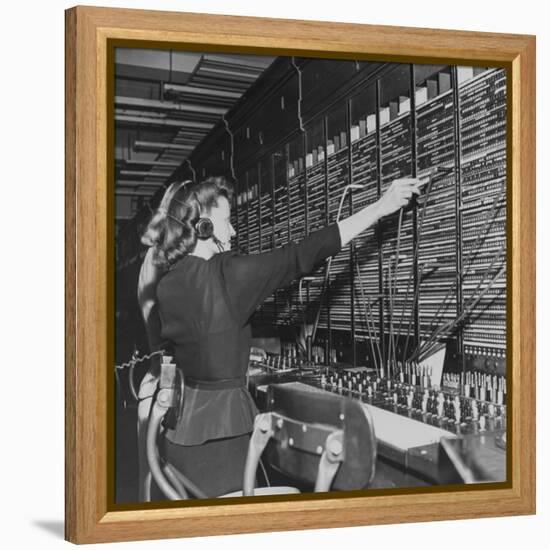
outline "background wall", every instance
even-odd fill
[[[2,343],[4,438],[2,445],[2,543],[7,548],[39,547],[47,550],[63,546],[63,383],[63,311],[64,289],[63,275],[64,87],[64,10],[74,4],[57,0],[49,2],[7,3],[2,14],[2,84],[0,88],[3,196],[2,245]],[[395,0],[391,3],[341,1],[330,3],[298,3],[287,0],[274,2],[191,0],[185,2],[165,1],[90,1],[86,4],[122,7],[380,24],[400,25],[533,34],[538,34],[538,234],[538,425],[538,516],[530,517],[444,522],[421,524],[224,537],[225,548],[277,548],[287,545],[307,544],[326,549],[343,543],[362,547],[421,548],[431,545],[448,548],[515,548],[526,543],[540,548],[544,524],[550,519],[548,489],[549,432],[546,423],[550,410],[546,389],[550,383],[543,347],[550,325],[545,309],[550,306],[548,253],[543,244],[550,234],[550,222],[545,210],[550,203],[547,166],[543,164],[549,145],[548,97],[550,93],[547,68],[550,36],[540,2],[524,0],[520,8],[508,8],[496,0],[478,1],[463,0],[453,5],[442,2]],[[126,544],[132,548],[214,548],[222,542],[218,537]]]

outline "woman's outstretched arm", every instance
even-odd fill
[[[244,323],[254,311],[256,307],[276,289],[288,285],[293,279],[308,273],[322,260],[337,253],[353,238],[372,225],[379,219],[398,210],[408,203],[413,194],[419,194],[420,181],[416,179],[395,180],[387,191],[377,202],[342,221],[312,233],[297,243],[291,243],[266,253],[245,255],[222,254],[220,260],[225,289],[234,313],[240,322]]]

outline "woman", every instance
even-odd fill
[[[155,264],[166,273],[158,284],[157,294],[163,339],[169,340],[174,347],[176,364],[183,371],[186,385],[183,411],[175,427],[166,433],[164,453],[166,459],[193,481],[210,497],[242,489],[243,472],[250,434],[257,411],[245,383],[251,336],[249,319],[258,305],[278,288],[286,286],[294,279],[309,272],[324,259],[335,254],[353,238],[384,216],[394,212],[408,203],[413,194],[418,194],[420,182],[415,179],[395,180],[386,193],[378,201],[346,219],[311,234],[297,244],[292,243],[269,252],[255,255],[241,255],[231,251],[231,238],[236,234],[230,221],[231,186],[222,178],[211,178],[203,182],[180,187],[172,196],[153,229],[156,233],[152,258]]]

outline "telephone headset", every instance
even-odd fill
[[[208,218],[201,217],[195,224],[195,229],[197,233],[197,237],[202,240],[206,240],[212,238],[215,243],[220,251],[223,252],[223,247],[221,243],[218,238],[214,234],[214,229],[212,221]]]
[[[211,238],[217,246],[220,252],[224,251],[221,241],[216,237],[214,233],[214,229],[212,221],[208,218],[200,217],[197,221],[194,226],[197,234],[197,238],[203,240],[207,240]],[[174,219],[180,223],[184,223],[182,221],[167,213],[168,217],[169,217]],[[173,198],[174,201],[185,206],[185,203],[175,198]],[[201,207],[201,204],[197,197],[197,201]]]
[[[201,217],[195,224],[195,229],[197,233],[197,238],[206,240],[214,236],[213,229],[213,225],[212,221],[208,218]]]

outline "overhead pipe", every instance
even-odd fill
[[[163,111],[174,111],[196,113],[202,113],[222,116],[229,110],[223,107],[219,107],[182,102],[166,101],[120,96],[115,96],[115,106],[128,106],[140,108],[143,107],[155,110],[156,109]]]
[[[247,75],[234,71],[223,70],[216,67],[203,65],[198,69],[200,70],[193,75],[193,83],[200,83],[199,79],[215,79],[232,84],[234,83],[236,88],[238,85],[249,86],[253,81],[257,79],[257,75]]]
[[[143,171],[135,170],[120,170],[120,175],[125,176],[150,177],[165,178],[170,175],[170,171],[166,172]]]
[[[156,190],[154,189],[150,191],[145,189],[135,190],[131,189],[127,190],[123,189],[116,189],[114,194],[121,196],[145,196],[150,197],[156,193]]]
[[[135,141],[134,144],[134,148],[160,149],[169,149],[187,151],[191,151],[196,147],[188,145],[182,145],[174,143],[169,143],[142,141]]]
[[[119,122],[127,122],[145,124],[150,124],[166,126],[170,126],[207,129],[210,130],[215,124],[184,120],[163,119],[151,117],[147,117],[124,115],[115,115],[115,120]]]
[[[255,80],[262,73],[264,69],[259,67],[251,67],[245,64],[237,63],[225,63],[227,62],[212,59],[207,56],[203,56],[197,71],[199,74],[205,71],[217,72],[229,75],[233,75],[240,78],[244,78],[250,80]]]
[[[203,139],[208,133],[207,131],[199,131],[179,130],[177,134],[172,143],[180,145],[195,145],[199,141]]]
[[[117,178],[116,182],[117,186],[121,185],[125,187],[139,187],[145,185],[151,187],[163,187],[165,182],[159,181],[154,181],[132,180],[122,180]]]
[[[176,162],[164,161],[142,160],[125,160],[125,165],[146,165],[163,167],[172,168],[176,168],[180,166],[180,163]]]
[[[201,113],[186,113],[169,110],[162,111],[158,109],[154,109],[146,107],[141,108],[137,107],[123,106],[116,106],[114,113],[115,119],[122,116],[144,118],[146,117],[161,121],[167,119],[171,119],[184,122],[188,121],[197,122],[201,122],[207,124],[215,124],[219,119],[221,115],[217,114]]]
[[[192,86],[186,85],[182,85],[166,83],[164,85],[164,90],[172,91],[178,93],[186,93],[195,94],[203,96],[223,97],[224,98],[239,99],[242,94],[228,91],[218,90]]]
[[[228,61],[226,55],[220,55],[213,53],[203,55],[202,62],[210,65],[214,64],[225,67],[242,68],[243,71],[252,71],[260,74],[265,70],[266,66],[261,57],[259,58],[253,55],[249,56],[241,56],[238,58],[245,62],[240,62],[236,60],[232,61]]]

